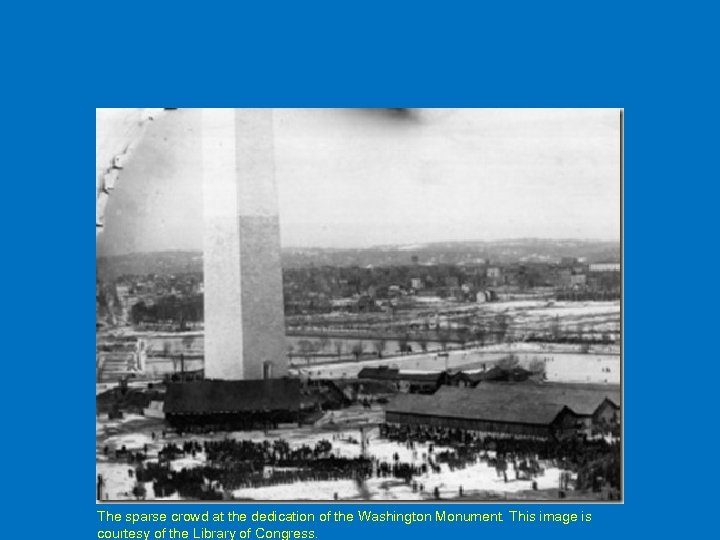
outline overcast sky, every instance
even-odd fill
[[[454,240],[489,240],[527,237],[620,240],[619,110],[615,109],[418,109],[409,114],[357,109],[275,109],[275,150],[282,242],[286,246],[359,247],[386,244],[406,244]],[[120,179],[107,207],[105,232],[98,237],[98,255],[174,249],[202,249],[202,179],[199,110],[180,110],[171,112],[151,125]]]

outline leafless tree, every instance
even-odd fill
[[[352,348],[352,353],[355,357],[357,362],[358,361],[359,361],[362,355],[364,349],[364,345],[362,341],[358,341],[360,342],[355,343]]]
[[[375,349],[378,355],[378,357],[382,357],[383,352],[385,351],[387,343],[387,341],[383,339],[380,339],[376,341],[375,340],[374,345]]]

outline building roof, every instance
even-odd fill
[[[380,366],[378,367],[364,367],[358,374],[358,379],[394,380],[397,380],[398,376],[399,370],[394,368],[389,368],[385,366]]]
[[[415,394],[399,395],[387,405],[386,411],[391,412],[478,420],[548,425],[554,421],[563,409],[567,408],[577,415],[590,415],[607,399],[619,406],[619,387],[601,388],[597,385],[567,385],[556,383],[535,384],[531,383],[514,384],[510,383],[489,383],[473,388],[441,387],[434,395],[419,395]]]
[[[479,392],[475,389],[448,387],[442,387],[434,395],[406,394],[399,395],[386,406],[386,411],[390,412],[463,419],[546,425],[551,424],[564,407],[554,404],[539,403],[529,396],[517,396],[510,400],[504,395]]]
[[[543,395],[545,399],[551,399],[566,405],[578,415],[592,415],[599,405],[606,399],[619,408],[621,404],[621,389],[619,385],[578,383],[542,382],[534,384],[527,384],[525,391]]]
[[[165,413],[205,414],[226,412],[288,410],[294,411],[299,409],[300,395],[300,381],[296,379],[269,379],[267,380],[250,380],[230,381],[208,380],[169,384],[165,398]]]
[[[381,366],[377,367],[367,367],[362,369],[358,374],[357,379],[366,379],[388,381],[394,381],[435,382],[439,381],[445,374],[441,371],[399,371],[398,369]]]
[[[398,380],[406,381],[423,382],[437,382],[444,376],[443,372],[399,372],[397,376]]]

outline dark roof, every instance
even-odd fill
[[[362,369],[358,374],[357,379],[363,379],[389,381],[397,381],[401,380],[405,381],[426,382],[438,382],[444,375],[442,371],[430,372],[402,372],[395,368],[381,367],[367,367]]]
[[[387,405],[386,411],[391,412],[476,420],[546,425],[552,423],[563,408],[553,403],[547,404],[539,403],[535,400],[520,396],[509,398],[502,394],[493,395],[468,388],[442,387],[433,395],[408,394],[400,394]]]
[[[520,367],[516,367],[507,369],[495,366],[487,371],[476,373],[471,380],[476,381],[501,381],[524,380],[530,377],[531,372]]]
[[[399,370],[394,368],[390,368],[383,366],[378,367],[364,367],[358,374],[358,379],[366,379],[389,380],[397,380],[398,376]]]
[[[397,376],[398,380],[408,381],[423,382],[436,382],[440,380],[444,376],[443,372],[399,372]]]
[[[169,384],[166,392],[164,409],[165,413],[181,413],[196,414],[249,411],[298,410],[300,398],[300,381],[296,379],[270,379],[264,380],[221,381],[211,380]]]
[[[584,383],[541,382],[525,385],[527,392],[541,393],[548,399],[563,403],[576,413],[582,415],[592,415],[599,405],[606,399],[619,408],[621,404],[621,389],[619,385]]]
[[[480,380],[495,380],[500,379],[505,376],[505,370],[497,366],[495,366],[490,369],[486,371],[480,373]]]
[[[607,399],[619,406],[619,387],[600,387],[600,385],[567,385],[556,383],[535,384],[531,383],[512,384],[508,383],[487,383],[474,388],[441,387],[434,395],[419,395],[415,394],[399,395],[386,406],[387,412],[393,412],[466,419],[548,425],[553,422],[561,411],[567,407],[574,413],[580,415],[590,415]]]

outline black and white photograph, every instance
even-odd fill
[[[622,211],[623,109],[308,109],[129,108],[96,110],[96,501],[623,501]]]

